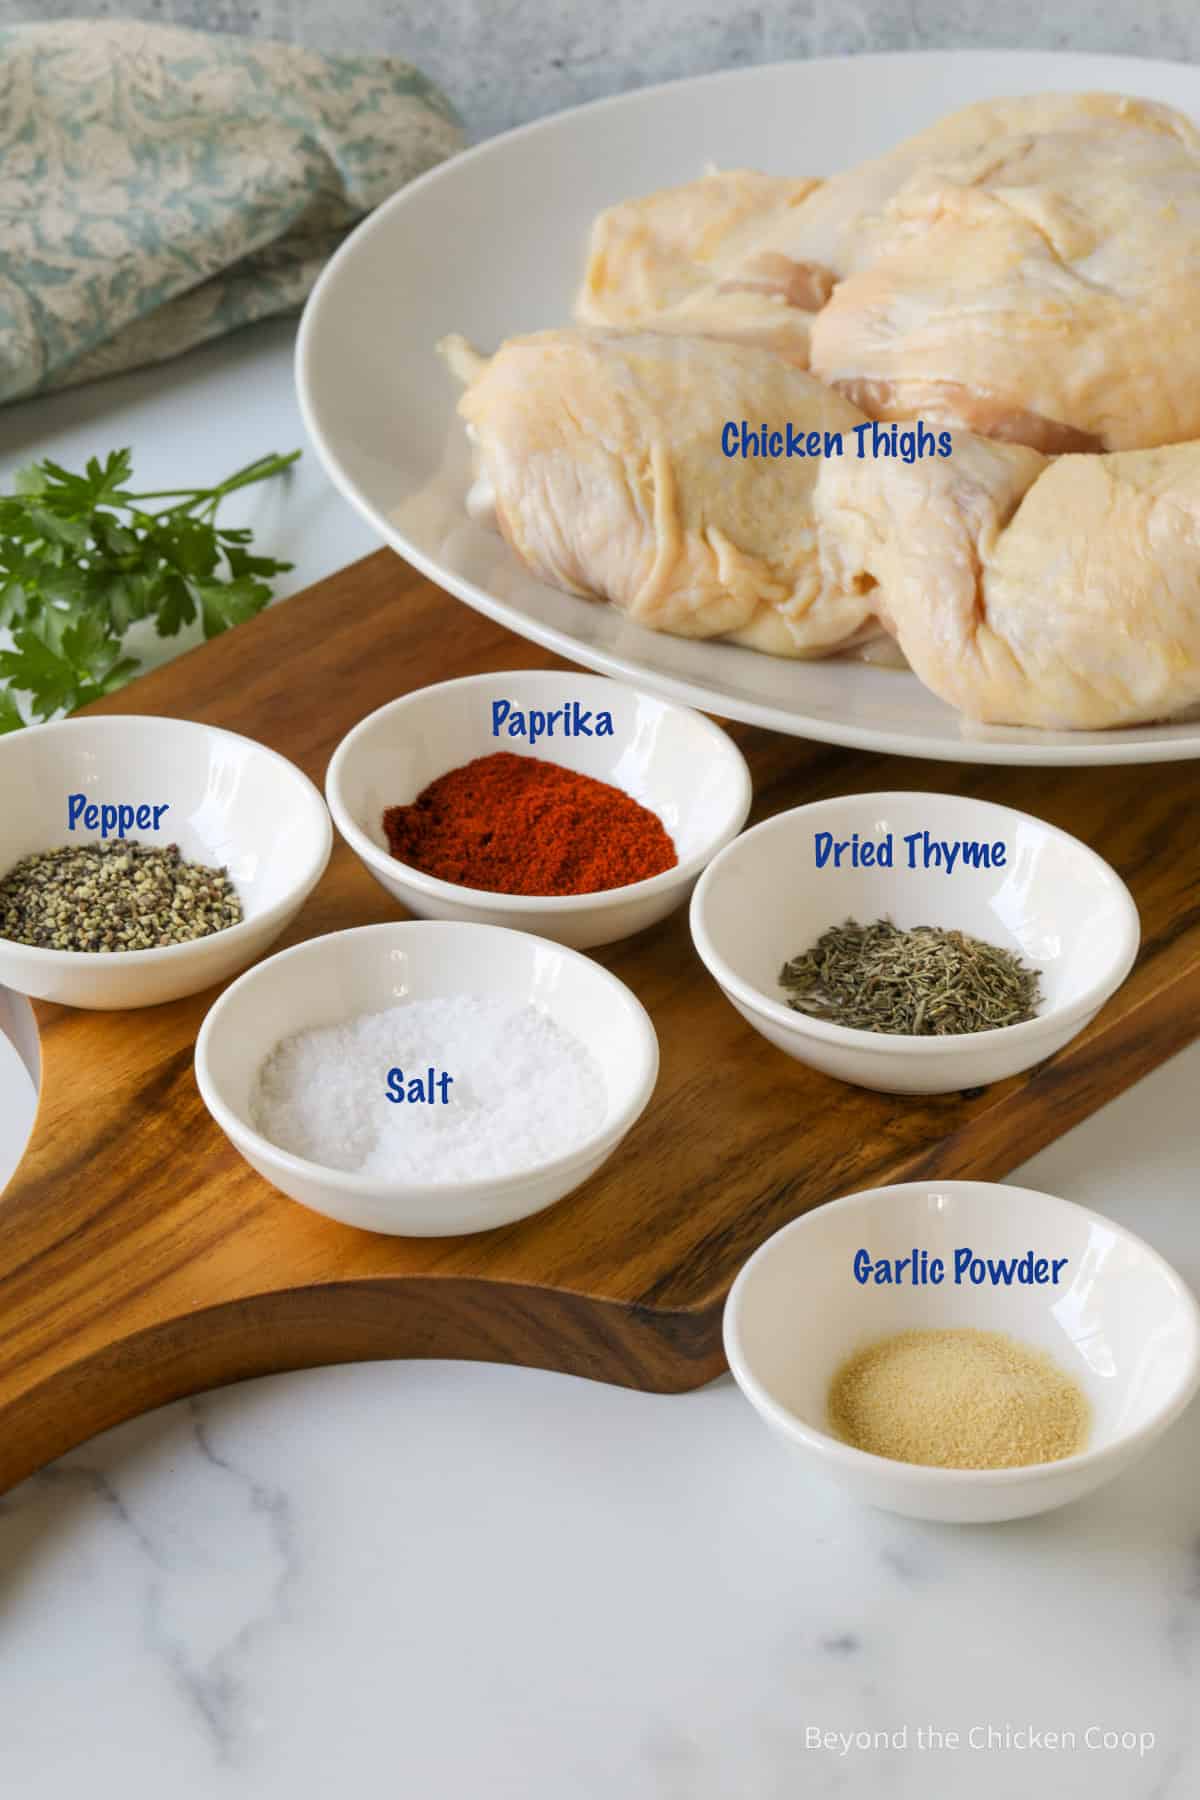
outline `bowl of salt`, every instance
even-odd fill
[[[276,1188],[312,1209],[351,1226],[396,1235],[443,1236],[493,1229],[540,1211],[578,1187],[606,1161],[646,1107],[657,1079],[658,1045],[650,1018],[631,992],[604,968],[577,952],[523,932],[459,922],[409,921],[362,927],[315,938],[269,958],[232,984],[208,1012],[196,1044],[197,1083],[208,1110],[244,1158]]]

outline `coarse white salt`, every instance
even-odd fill
[[[306,1029],[283,1040],[261,1066],[251,1098],[251,1118],[256,1129],[277,1147],[328,1169],[418,1181],[450,1183],[530,1171],[571,1150],[600,1127],[608,1107],[604,1075],[591,1052],[542,1010],[468,995],[413,1002],[336,1025]],[[389,1071],[425,1080],[430,1069],[453,1077],[443,1100],[394,1102],[389,1096]]]

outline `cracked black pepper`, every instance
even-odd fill
[[[243,908],[226,870],[184,861],[177,845],[162,846],[123,841],[49,850],[23,858],[0,881],[0,936],[33,947],[104,953],[150,949],[194,941],[242,922]]]

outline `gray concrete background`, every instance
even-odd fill
[[[1200,60],[1200,4],[1195,0],[965,0],[801,0],[734,9],[709,0],[114,0],[74,5],[65,0],[0,0],[0,23],[80,17],[127,16],[299,42],[318,49],[400,54],[417,63],[447,90],[475,139],[585,100],[680,76],[783,59],[866,50],[977,47],[1069,49]]]

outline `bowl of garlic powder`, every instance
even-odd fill
[[[731,1371],[758,1414],[815,1470],[861,1502],[913,1517],[962,1523],[990,1522],[1035,1515],[1078,1499],[1124,1471],[1181,1415],[1200,1385],[1200,1309],[1182,1278],[1144,1241],[1081,1205],[1031,1190],[978,1181],[913,1182],[859,1193],[816,1209],[769,1238],[741,1270],[727,1301],[723,1336]]]

